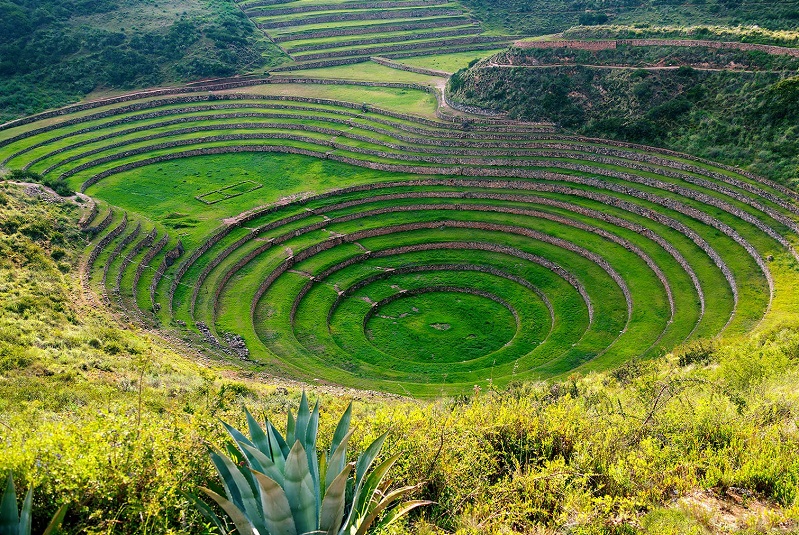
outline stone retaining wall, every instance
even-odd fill
[[[151,246],[157,234],[157,229],[153,228],[145,237],[135,244],[133,248],[128,253],[123,260],[119,271],[116,278],[114,290],[114,294],[120,294],[121,290],[121,281],[127,268],[132,262],[134,257],[140,253],[145,247]]]
[[[409,181],[403,181],[383,183],[379,186],[385,188],[410,186],[444,186],[468,188],[478,190],[488,187],[511,190],[547,192],[585,198],[635,214],[669,227],[690,239],[709,256],[720,270],[729,284],[736,303],[738,298],[737,286],[731,271],[721,257],[699,234],[680,222],[658,212],[644,208],[639,205],[605,194],[553,183],[539,183],[514,180],[446,179],[437,179],[429,178]],[[374,189],[373,185],[367,186],[354,186],[340,190],[335,193],[340,194],[362,191],[370,191]]]
[[[85,231],[90,223],[97,217],[99,210],[97,203],[94,199],[89,197],[88,201],[91,207],[88,211],[84,213],[78,223],[80,228]]]
[[[617,40],[553,40],[551,41],[518,41],[514,43],[513,47],[524,49],[551,49],[564,48],[595,51],[617,49]]]
[[[671,312],[672,318],[674,313],[674,304],[672,290],[665,275],[652,259],[637,246],[607,231],[566,218],[534,210],[486,205],[457,205],[423,204],[394,206],[365,211],[333,219],[324,223],[331,224],[392,213],[425,210],[432,210],[436,211],[447,210],[483,211],[526,216],[549,220],[596,234],[623,247],[642,259],[655,274],[665,289]],[[527,230],[529,238],[535,235],[535,239],[575,252],[598,263],[604,262],[608,268],[609,264],[598,256],[565,240],[560,240],[532,230]],[[522,227],[512,227],[501,225],[505,232],[522,233]],[[469,224],[494,225],[487,223],[473,223]],[[486,226],[483,230],[496,230]],[[445,222],[446,227],[453,222]],[[629,291],[625,295],[629,298]]]
[[[656,195],[642,192],[628,187],[594,179],[581,178],[559,173],[519,169],[430,168],[421,168],[383,164],[376,164],[334,155],[326,155],[330,159],[377,169],[422,174],[439,174],[444,175],[461,174],[465,176],[535,178],[553,181],[573,182],[601,189],[607,189],[653,202],[687,215],[722,231],[740,244],[757,263],[773,291],[773,280],[763,260],[754,248],[735,231],[730,227],[696,209],[689,209],[680,203],[664,199]],[[165,155],[162,161],[187,155],[232,152],[241,152],[241,147],[217,147],[177,154]],[[714,260],[719,268],[725,273],[725,278],[730,282],[737,302],[737,291],[730,271],[716,253]],[[250,148],[262,151],[267,149],[282,152],[291,152],[288,147],[275,147],[259,146]],[[133,168],[144,164],[141,162],[134,162],[121,167]],[[125,169],[115,168],[105,172],[110,175]],[[307,155],[322,156],[311,151],[302,151]],[[95,176],[102,178],[103,173]],[[486,182],[481,181],[477,186]],[[680,225],[685,231],[685,227]]]
[[[489,50],[506,47],[509,43],[508,41],[500,41],[496,43],[481,44],[441,47],[437,49],[432,49],[427,55],[446,53],[448,54],[462,52],[470,52],[478,50]],[[421,55],[421,52],[414,52],[399,52],[384,54],[384,57],[394,59],[401,58],[416,57],[417,55]]]
[[[141,230],[141,224],[140,221],[131,233],[130,233],[122,239],[109,256],[103,268],[102,283],[103,294],[106,295],[106,288],[107,276],[112,263],[121,253],[124,248],[137,238]]]
[[[125,231],[128,222],[127,213],[124,212],[122,220],[119,225],[112,230],[103,237],[97,243],[92,249],[87,262],[86,271],[87,274],[91,273],[94,264],[100,253],[120,234]]]
[[[276,5],[294,2],[295,0],[257,0],[259,1],[248,3],[252,7],[259,6],[263,6]],[[234,3],[241,5],[244,0],[234,0]]]
[[[545,258],[527,253],[511,247],[485,242],[440,242],[402,246],[359,256],[358,262],[372,256],[376,258],[418,252],[437,250],[476,250],[492,252],[506,255],[521,259],[537,264],[554,273],[575,288],[586,305],[589,318],[589,325],[593,323],[594,309],[588,293],[580,281],[572,274],[553,262]],[[328,312],[327,324],[329,324],[333,313],[343,299],[354,291],[350,286],[350,293],[340,292]],[[328,276],[332,271],[328,270],[316,279],[320,279]],[[548,302],[545,296],[541,297]]]
[[[153,312],[157,312],[158,308],[155,297],[157,287],[164,275],[167,269],[183,254],[184,250],[182,242],[179,239],[177,244],[174,248],[167,252],[155,273],[149,288],[151,304],[153,308]]]
[[[596,211],[584,208],[580,206],[545,198],[520,195],[478,192],[407,192],[374,196],[335,204],[313,212],[319,214],[371,203],[398,200],[437,198],[442,199],[486,199],[516,202],[541,204],[558,207],[572,212],[608,222],[625,229],[644,235],[657,243],[672,256],[691,278],[698,295],[703,313],[704,313],[704,296],[697,277],[685,258],[668,242],[645,227]],[[494,211],[535,217],[554,221],[600,235],[632,251],[646,262],[655,272],[666,289],[672,312],[674,307],[672,293],[663,273],[645,253],[634,245],[607,231],[568,218],[534,210],[523,210],[512,208],[495,207],[490,205],[459,204],[455,205],[433,204],[435,205],[406,205],[391,207],[388,211],[402,211],[410,209],[421,209],[440,210],[445,209]],[[368,217],[373,212],[362,212],[362,217]]]
[[[775,219],[795,232],[799,234],[799,226],[795,222],[770,208],[732,190],[720,186],[712,182],[683,173],[627,162],[620,162],[591,154],[583,154],[579,158],[604,164],[619,165],[641,171],[654,173],[679,179],[721,193],[751,206]],[[86,156],[135,142],[140,142],[162,137],[215,129],[229,129],[234,125],[211,125],[213,126],[196,127],[148,136],[129,141],[121,142],[76,155],[52,165],[45,170],[44,175],[55,167]],[[377,141],[370,138],[336,130],[308,125],[299,125],[264,122],[254,126],[265,128],[279,128],[311,131],[335,136],[339,135],[373,143],[382,143],[389,147],[400,150],[409,150],[405,146]],[[598,148],[597,152],[624,158],[631,157],[638,161],[648,161],[664,167],[674,167],[703,175],[705,171],[697,167],[659,159],[648,155]],[[707,171],[708,175],[767,198],[781,207],[799,214],[799,208],[750,184],[732,179],[723,174]],[[448,149],[449,154],[471,154],[504,155],[508,151],[481,151],[477,153],[469,151]],[[551,158],[573,158],[573,153],[539,151],[540,156]],[[418,161],[432,161],[429,157],[402,155],[403,159]],[[368,151],[371,154],[383,157],[396,158],[395,154],[378,151]],[[463,160],[451,159],[447,163],[459,164],[464,163],[475,163],[479,160]],[[75,146],[65,146],[49,154],[56,154],[64,150],[71,150]],[[431,152],[435,150],[414,147],[413,150]],[[333,145],[348,151],[348,145]],[[649,183],[654,187],[664,188],[663,184]],[[422,140],[410,138],[411,142],[417,142]],[[348,125],[346,121],[332,121]],[[565,144],[560,147],[575,149]],[[250,135],[240,139],[250,139]],[[442,160],[432,160],[443,164]],[[165,148],[157,144],[156,148]],[[446,149],[437,149],[437,153]]]
[[[729,283],[737,304],[737,287],[731,273],[719,255],[697,234],[677,221],[637,205],[600,194],[554,185],[535,185],[521,183],[528,189],[535,189],[543,191],[551,191],[564,194],[582,196],[632,212],[674,229],[690,238],[716,263]],[[580,213],[612,222],[629,229],[637,231],[656,241],[669,252],[686,271],[692,280],[699,296],[702,315],[704,311],[704,298],[698,279],[688,263],[673,247],[660,236],[645,228],[614,217],[587,209],[580,208],[576,213]],[[415,181],[415,185],[457,185],[477,188],[486,186],[485,182],[469,183],[428,179]],[[468,197],[490,198],[501,197],[505,200],[528,201],[529,197],[516,198],[512,195],[467,193]],[[544,198],[535,198],[535,202],[571,209],[572,205]],[[349,201],[329,208],[333,210],[352,205],[360,201]],[[510,188],[521,185],[517,183],[502,183],[500,187]],[[349,191],[365,191],[365,186],[345,188]],[[455,195],[464,195],[457,192],[440,192],[440,196]],[[319,197],[327,197],[344,193],[344,191],[336,191]],[[405,182],[380,185],[390,187],[408,184]],[[258,211],[254,211],[247,218],[251,220],[258,216]],[[395,194],[398,199],[401,195],[413,196],[412,192],[407,194]],[[432,195],[428,192],[420,192],[419,195]],[[362,201],[379,200],[387,196]],[[238,269],[242,268],[245,262],[239,265]],[[245,261],[251,260],[255,254]],[[489,186],[497,187],[496,183]]]
[[[138,92],[108,99],[75,105],[9,122],[0,126],[1,130],[43,119],[94,108],[106,105],[148,97],[182,93],[233,88],[263,83],[282,83],[278,80],[274,81],[248,79],[239,81],[231,81],[221,85],[211,84],[207,86],[201,85],[190,88],[175,88],[151,91]],[[601,139],[578,136],[557,136],[561,139],[579,141],[587,143],[597,143],[624,148],[635,149],[681,158],[713,166],[742,175],[754,181],[765,184],[794,200],[799,200],[799,194],[782,185],[758,176],[750,172],[708,160],[687,155],[666,149],[660,149],[641,145]],[[68,125],[97,118],[96,115],[76,120],[71,120],[32,131],[35,133],[15,136],[0,143],[0,146],[46,131]],[[122,113],[124,109],[111,110],[111,114]],[[463,137],[470,137],[468,132],[460,132]],[[410,120],[418,121],[419,118],[411,117]]]
[[[419,222],[382,227],[360,231],[341,236],[334,236],[323,242],[315,244],[297,253],[285,260],[268,275],[256,291],[251,304],[251,318],[253,322],[256,308],[259,301],[273,283],[284,273],[300,262],[343,243],[350,243],[366,238],[426,229],[437,229],[441,227],[464,228],[522,235],[568,250],[585,258],[598,266],[610,276],[619,287],[625,297],[628,313],[628,323],[631,316],[632,308],[632,299],[625,281],[605,259],[594,253],[572,243],[529,229],[489,223],[465,221],[435,221],[431,222]]]
[[[92,236],[98,234],[107,228],[111,223],[113,219],[113,210],[109,208],[108,212],[102,221],[95,226],[83,228],[83,232]]]
[[[170,238],[167,232],[147,253],[146,253],[137,267],[132,284],[132,290],[134,298],[134,302],[138,304],[136,297],[138,285],[141,277],[145,269],[150,267],[150,264],[155,257],[165,248]]]
[[[220,91],[269,83],[269,78],[247,78],[239,80],[233,80],[222,83],[210,83],[206,85],[196,85],[134,92],[119,96],[76,104],[53,110],[32,115],[0,124],[0,131],[46,119],[88,110],[100,107],[147,98],[188,93],[195,93],[211,91]],[[0,145],[3,146],[11,141],[5,139]],[[67,124],[75,124],[62,122],[55,126],[63,126]]]
[[[355,64],[365,62],[369,60],[369,58],[365,56],[358,57],[335,59],[315,61],[310,61],[303,63],[289,64],[273,68],[271,71],[275,73],[286,72],[309,69],[325,68],[330,67]]]
[[[746,182],[734,179],[726,175],[672,160],[665,160],[649,154],[618,150],[607,147],[591,147],[586,149],[598,154],[651,163],[664,167],[671,167],[693,173],[700,174],[725,182],[765,198],[781,207],[799,215],[799,208],[764,190]],[[701,179],[697,179],[683,173],[677,173],[624,163],[625,166],[666,175],[722,192],[740,201],[751,203],[742,196]],[[79,143],[62,147],[39,158],[38,160],[93,142],[142,130],[164,125],[204,119],[204,117],[185,117],[148,126],[129,129],[122,132],[102,136]],[[366,125],[358,125],[358,127],[413,143],[432,143],[428,138],[403,137],[391,132]],[[205,129],[228,128],[220,125],[174,131],[169,134],[160,134],[137,139],[138,142],[162,136],[199,131]],[[451,154],[473,154],[468,151],[452,149],[413,147],[416,152],[438,153],[445,150]],[[793,230],[797,231],[792,220],[782,217],[765,207],[752,205],[760,210],[764,211]],[[536,147],[549,147],[570,150],[580,149],[580,147],[568,144],[540,143],[531,146]],[[331,133],[364,141],[377,142],[367,137],[338,132],[333,130],[323,130],[327,133]],[[580,156],[580,158],[603,163],[619,164],[590,154]],[[541,152],[541,156],[568,158],[570,153]],[[479,146],[483,144],[454,140],[447,143],[459,146]],[[478,154],[493,155],[504,155],[507,151],[483,151]],[[408,150],[405,146],[383,142],[387,146],[395,149]],[[327,118],[328,121],[343,124],[354,124],[349,121]],[[251,117],[259,115],[248,113],[232,114],[238,117]],[[274,117],[293,118],[302,117],[298,115],[282,114]],[[123,145],[125,141],[104,147],[107,149]],[[279,126],[275,123],[263,123],[262,127]],[[306,129],[321,132],[324,131],[308,125]],[[282,127],[300,129],[295,125],[278,125]],[[519,146],[505,143],[496,146]],[[221,114],[207,117],[227,116]],[[49,172],[55,165],[44,171]],[[511,153],[518,156],[521,152]],[[92,153],[87,151],[84,156]],[[62,164],[71,160],[64,160]]]
[[[702,47],[718,49],[732,49],[746,51],[755,51],[764,52],[771,55],[787,55],[799,57],[799,49],[786,47],[749,43],[706,40],[674,39],[623,39],[616,42],[620,45],[637,46],[666,46],[689,47]]]

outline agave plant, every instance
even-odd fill
[[[414,508],[433,502],[413,500],[389,508],[417,487],[409,486],[389,491],[385,476],[399,457],[395,454],[371,469],[386,438],[385,434],[379,437],[352,463],[347,462],[347,445],[352,433],[349,429],[352,410],[351,403],[337,425],[329,450],[317,456],[317,437],[319,417],[319,402],[311,412],[304,392],[296,418],[289,411],[286,436],[282,436],[267,419],[265,430],[245,408],[249,437],[223,422],[235,445],[228,445],[227,455],[210,449],[211,459],[222,481],[222,490],[226,496],[207,488],[199,488],[227,513],[240,535],[295,535],[316,534],[339,535],[364,535],[371,527],[388,526]],[[195,496],[189,496],[199,509],[224,535],[228,534],[226,525],[207,504]]]
[[[0,535],[31,535],[32,505],[33,490],[31,486],[25,497],[21,511],[17,511],[17,500],[15,488],[12,475],[9,475],[4,493],[0,505]],[[49,535],[55,531],[60,525],[66,513],[67,505],[65,504],[60,507],[43,533],[43,535]]]

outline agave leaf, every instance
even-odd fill
[[[202,487],[198,487],[219,505],[229,515],[240,535],[256,535],[253,527],[245,513],[242,512],[235,504],[209,489]]]
[[[33,490],[31,486],[26,494],[20,515],[19,526],[18,531],[19,535],[31,535],[31,516],[32,504]]]
[[[399,453],[390,457],[379,465],[367,476],[365,481],[357,493],[353,508],[359,516],[365,515],[369,512],[371,503],[376,496],[376,492],[382,480],[399,457]]]
[[[318,515],[317,511],[315,486],[309,470],[307,456],[301,443],[297,440],[287,458],[284,472],[285,478],[284,489],[290,505],[297,530],[301,535],[318,529]]]
[[[320,477],[319,466],[316,448],[319,418],[319,402],[317,399],[306,430],[305,443],[305,449],[308,459],[309,471],[311,475],[314,489],[320,489],[319,481]],[[316,510],[316,515],[318,518],[321,508],[322,497],[320,492],[314,491]]]
[[[320,529],[329,535],[335,535],[341,526],[345,511],[347,483],[350,473],[355,466],[349,463],[344,470],[333,480],[328,488],[321,505],[320,524]]]
[[[357,520],[364,514],[361,511],[365,497],[361,489],[364,483],[364,476],[378,455],[387,436],[386,432],[372,442],[368,448],[358,457],[356,464],[356,472],[355,485],[353,491],[352,505],[349,510],[342,532],[345,528],[352,527]],[[371,500],[371,494],[367,497]]]
[[[340,419],[333,436],[329,453],[329,457],[332,458],[335,452],[348,435],[352,412],[352,403],[351,401]]]
[[[274,426],[269,422],[267,422],[267,429],[271,452],[272,450],[272,459],[278,466],[282,467],[287,456],[288,456],[290,449],[286,442]]]
[[[338,474],[343,470],[346,463],[346,452],[349,439],[352,435],[353,431],[349,431],[343,438],[334,452],[328,462],[325,477],[328,486]]]
[[[257,421],[245,407],[244,409],[247,421],[249,433],[251,438],[252,444],[262,452],[266,454],[270,453],[269,441],[263,429]]]
[[[260,485],[262,505],[264,512],[265,524],[268,531],[268,535],[297,535],[297,531],[292,512],[287,496],[281,485],[273,479],[263,474],[257,472],[253,472],[254,476]]]
[[[361,482],[364,476],[378,455],[387,436],[387,432],[375,439],[372,443],[358,458],[356,466],[356,481]]]
[[[319,472],[320,476],[319,487],[319,495],[323,498],[329,485],[326,483],[332,481],[326,478],[327,470],[327,456],[325,452],[322,452],[321,457],[319,461]]]
[[[369,512],[364,518],[355,535],[364,535],[382,512],[392,504],[407,494],[417,489],[417,486],[407,486],[396,490],[395,490],[384,496]]]
[[[51,535],[59,528],[63,521],[66,515],[68,507],[68,504],[63,504],[57,511],[53,517],[45,530],[42,535]],[[223,535],[227,535],[223,528],[220,527],[220,531]]]
[[[238,430],[228,424],[224,422],[221,422],[239,448],[241,444],[246,444],[251,446],[255,446],[247,437]]]
[[[293,444],[295,440],[296,434],[296,422],[292,413],[289,411],[287,416],[287,420],[286,443],[290,443]]]
[[[383,529],[387,528],[409,512],[417,507],[434,504],[436,502],[425,500],[412,500],[401,504],[389,511],[375,526],[376,528]]]
[[[256,497],[252,477],[248,477],[250,471],[244,472],[229,459],[212,451],[211,456],[213,462],[222,478],[224,487],[229,498],[244,515],[249,518],[253,525],[261,531],[263,515],[260,502]]]
[[[305,391],[303,391],[298,412],[297,414],[295,428],[295,434],[294,441],[298,440],[303,441],[303,446],[305,446],[304,440],[305,440],[307,428],[310,420],[310,411],[307,397]]]
[[[307,451],[309,446],[313,446],[313,451],[315,451],[317,439],[319,420],[319,402],[318,399],[311,414],[304,438],[304,443]]]
[[[257,471],[265,474],[276,481],[282,486],[284,480],[282,472],[277,467],[267,456],[256,448],[247,446],[244,446],[249,456],[248,459],[252,468]]]
[[[225,524],[222,521],[216,514],[213,509],[195,495],[181,492],[182,495],[188,499],[191,503],[197,507],[202,515],[216,526],[222,535],[228,535]],[[57,513],[53,520],[54,522],[58,514],[63,510],[64,515],[66,512],[66,504]],[[48,535],[47,531],[42,535]],[[53,530],[57,528],[54,526]]]
[[[253,469],[260,472],[266,472],[263,462],[266,462],[266,466],[273,466],[271,459],[262,453],[255,447],[242,444],[241,446],[246,464]]]
[[[5,534],[17,533],[19,526],[19,517],[17,508],[16,495],[13,480],[11,473],[8,478],[6,487],[0,505],[0,533]]]
[[[238,444],[227,442],[224,447],[229,457],[233,462],[235,464],[240,464],[244,459],[241,453],[238,448]]]

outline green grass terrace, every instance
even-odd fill
[[[787,188],[733,168],[665,150],[560,134],[534,125],[492,120],[453,121],[436,117],[435,99],[421,88],[314,85],[311,81],[140,95],[112,102],[97,102],[0,127],[0,159],[7,168],[31,170],[83,190],[97,202],[84,227],[91,240],[83,263],[89,285],[129,320],[174,332],[246,366],[287,376],[424,397],[467,392],[476,384],[547,378],[611,367],[633,358],[655,357],[690,339],[738,335],[797,318],[799,195]],[[300,1],[271,5],[241,4],[247,10],[311,7],[318,3]]]

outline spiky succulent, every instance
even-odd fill
[[[249,436],[224,423],[236,446],[227,448],[228,455],[211,449],[211,459],[221,479],[225,496],[208,488],[200,488],[225,511],[241,535],[295,535],[316,534],[339,535],[364,535],[371,526],[387,526],[414,508],[431,502],[418,500],[406,501],[387,511],[389,507],[415,489],[411,486],[389,491],[385,476],[399,456],[394,454],[371,470],[386,438],[385,434],[379,437],[352,463],[347,462],[347,445],[352,433],[349,429],[352,411],[351,403],[342,416],[334,433],[330,449],[319,457],[317,453],[317,439],[319,416],[319,402],[311,412],[304,392],[296,418],[289,411],[286,436],[282,436],[267,419],[265,430],[245,408]],[[190,496],[198,508],[223,534],[227,533],[226,525],[209,506],[195,496]]]
[[[32,523],[32,505],[33,491],[32,486],[28,491],[23,501],[22,509],[18,512],[16,492],[13,480],[13,475],[10,474],[0,504],[0,535],[30,535]],[[49,535],[55,531],[61,523],[66,513],[67,505],[63,505],[59,509],[42,535]]]

